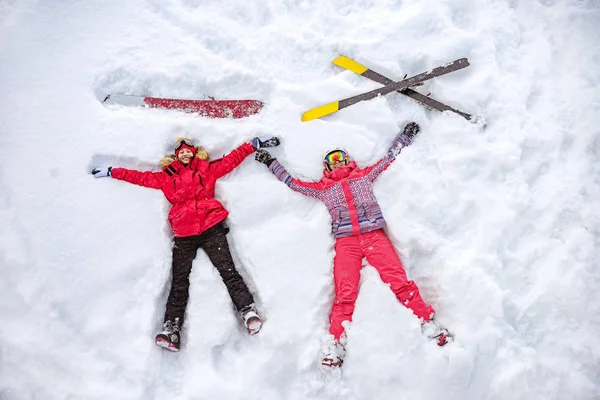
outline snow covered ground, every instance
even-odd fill
[[[3,0],[0,4],[0,284],[0,398],[4,400],[47,399],[521,399],[600,399],[600,281],[599,266],[600,202],[600,3],[596,0],[264,0],[187,0],[75,1]],[[322,375],[316,363],[332,299],[332,244],[326,207],[291,191],[251,157],[217,186],[218,196],[230,211],[230,240],[242,272],[253,289],[266,322],[259,336],[249,337],[241,329],[220,278],[201,251],[194,264],[182,353],[167,353],[154,345],[169,287],[171,236],[166,219],[168,204],[160,192],[89,175],[90,166],[99,164],[149,169],[156,165],[178,135],[192,136],[216,157],[260,133],[278,134],[283,145],[272,153],[298,177],[319,179],[323,152],[332,147],[345,147],[362,167],[381,158],[399,128],[412,119],[423,127],[419,138],[378,181],[375,188],[393,240],[409,273],[438,312],[438,318],[456,334],[456,343],[440,349],[421,335],[417,318],[399,304],[372,267],[363,268],[362,285],[349,338],[348,355],[341,374]],[[343,53],[395,79],[418,73],[461,57],[468,57],[471,67],[432,81],[419,90],[461,110],[486,118],[485,132],[457,116],[430,111],[399,93],[358,104],[325,119],[302,123],[299,115],[310,108],[376,88],[380,85],[330,64]],[[211,120],[169,111],[103,107],[96,97],[96,90],[177,98],[254,98],[267,103],[261,114],[242,120]]]

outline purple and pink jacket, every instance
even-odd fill
[[[387,154],[374,165],[363,169],[358,168],[355,162],[350,162],[348,166],[337,169],[331,172],[325,170],[323,178],[317,182],[304,182],[292,177],[276,159],[269,165],[269,169],[274,173],[276,177],[287,185],[293,190],[305,195],[321,200],[327,207],[332,219],[332,232],[336,239],[368,232],[383,228],[387,225],[373,191],[373,183],[380,173],[389,167],[404,146],[408,146],[411,142],[411,138],[402,133],[397,136]]]

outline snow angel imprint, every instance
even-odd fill
[[[378,271],[383,281],[388,284],[400,302],[413,311],[415,315],[421,319],[424,333],[443,347],[450,339],[450,334],[433,319],[434,309],[423,300],[415,283],[408,279],[398,255],[383,230],[386,223],[373,191],[373,182],[395,159],[403,147],[408,146],[420,129],[416,123],[412,122],[396,137],[386,156],[372,166],[361,169],[349,157],[346,151],[339,149],[328,152],[323,161],[324,168],[322,180],[315,182],[304,182],[292,177],[284,167],[265,150],[258,150],[255,159],[267,165],[273,174],[293,190],[322,201],[330,212],[332,224],[331,229],[336,241],[335,246],[334,271],[335,298],[330,315],[330,333],[333,338],[325,347],[322,362],[323,367],[341,367],[345,353],[346,336],[342,322],[351,321],[359,288],[360,271],[363,257]]]
[[[199,248],[203,249],[220,274],[233,302],[246,328],[251,335],[259,332],[262,322],[255,309],[253,297],[234,265],[226,236],[228,229],[224,223],[229,213],[214,196],[216,181],[236,168],[249,155],[259,148],[277,146],[280,141],[274,137],[260,137],[240,146],[224,157],[216,160],[209,161],[208,153],[200,146],[196,147],[192,140],[180,137],[174,144],[174,155],[161,159],[162,172],[143,172],[121,168],[99,167],[93,169],[92,173],[96,178],[109,177],[146,187],[161,190],[172,206],[168,218],[174,234],[172,266],[172,281],[164,318],[163,331],[156,336],[156,344],[172,351],[180,351],[180,331],[183,325],[189,290],[189,277],[194,259]]]

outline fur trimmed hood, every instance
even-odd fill
[[[168,155],[164,157],[160,160],[160,165],[162,169],[164,169],[169,166],[172,162],[176,161],[176,158],[174,154],[172,155]],[[209,156],[206,150],[200,146],[196,146],[196,152],[195,157],[205,161],[208,160]]]

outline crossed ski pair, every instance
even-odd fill
[[[410,86],[414,86],[432,78],[443,75],[465,68],[470,65],[466,58],[458,59],[445,65],[398,82],[396,82],[372,70],[345,56],[338,56],[332,63],[336,65],[349,70],[384,85],[385,87],[365,93],[318,107],[309,110],[303,114],[302,119],[304,122],[319,118],[336,112],[359,102],[367,100],[396,91],[414,99],[431,108],[441,111],[450,111],[455,113],[472,122],[475,120],[472,115],[462,112],[411,89]]]

